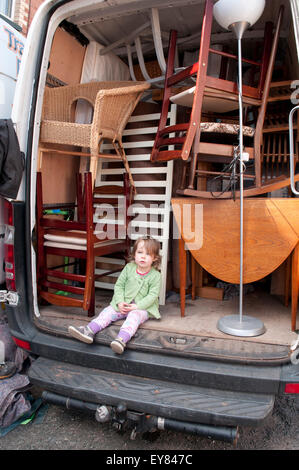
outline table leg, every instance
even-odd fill
[[[185,317],[185,301],[186,277],[187,255],[185,248],[185,244],[182,238],[180,238],[179,241],[179,260],[180,282],[180,297],[181,313],[181,317]]]
[[[192,291],[191,292],[192,300],[195,300],[196,298],[197,277],[197,264],[194,258],[190,252],[191,268],[191,287]]]
[[[290,285],[291,269],[291,261],[292,255],[290,255],[287,259],[285,263],[285,280],[284,299],[284,304],[287,308],[289,305]]]
[[[292,290],[291,297],[292,295],[291,308],[291,327],[292,331],[296,331],[296,320],[298,304],[298,287],[299,275],[298,271],[299,265],[298,261],[299,255],[299,246],[297,243],[297,245],[293,251],[292,256]]]

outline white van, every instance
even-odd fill
[[[20,27],[4,16],[0,15],[0,45],[1,57],[0,80],[0,119],[5,119],[11,117],[12,108],[15,88],[26,38],[21,34]],[[4,259],[4,240],[3,199],[0,197],[0,261]],[[3,262],[1,261],[0,270],[0,284],[5,283],[5,276]]]
[[[297,326],[291,327],[291,313],[285,273],[290,273],[287,259],[261,279],[252,282],[244,293],[244,309],[263,321],[265,328],[258,336],[236,336],[218,330],[217,323],[224,315],[238,312],[236,285],[224,283],[207,271],[203,271],[203,281],[186,300],[185,315],[181,314],[179,292],[184,293],[178,274],[180,269],[178,241],[174,235],[177,229],[171,214],[171,199],[177,197],[181,172],[181,158],[152,162],[150,158],[161,114],[170,29],[178,32],[177,68],[184,73],[185,67],[193,63],[192,54],[200,49],[200,35],[206,1],[199,0],[46,0],[35,15],[26,42],[17,85],[12,116],[17,132],[21,149],[26,154],[26,168],[17,200],[6,202],[7,245],[7,305],[9,325],[16,344],[30,352],[34,359],[28,373],[32,383],[43,387],[43,400],[94,414],[99,421],[109,420],[120,429],[130,428],[135,433],[160,428],[186,431],[234,442],[238,438],[238,426],[257,426],[272,413],[276,396],[299,393],[299,367],[296,354],[298,345]],[[67,306],[68,291],[79,292],[78,285],[65,286],[65,304],[57,305],[51,301],[59,295],[48,281],[48,302],[41,300],[37,267],[38,247],[36,210],[37,172],[42,172],[45,210],[58,203],[71,204],[75,202],[75,174],[86,167],[87,150],[83,156],[74,150],[42,145],[40,132],[47,112],[45,98],[81,84],[74,97],[81,98],[82,85],[113,81],[133,83],[137,80],[149,83],[151,87],[144,92],[123,133],[123,143],[136,189],[133,224],[135,240],[146,229],[161,242],[162,267],[162,287],[160,297],[161,321],[149,320],[141,326],[122,356],[117,356],[109,346],[120,326],[112,325],[98,334],[91,346],[71,338],[68,331],[69,324],[86,325],[90,319],[85,309]],[[262,50],[265,25],[275,23],[282,4],[284,11],[271,83],[274,89],[279,82],[288,87],[288,93],[279,98],[279,108],[293,109],[290,99],[298,78],[299,36],[299,0],[267,0],[263,14],[257,22],[244,33],[242,44],[250,65],[260,66],[254,54]],[[95,175],[96,183],[121,185],[124,164],[109,158],[110,144],[105,142]],[[98,274],[110,265],[111,273],[96,284],[96,311],[110,302],[115,278],[112,267],[124,261],[103,255],[96,268]],[[232,33],[213,23],[212,38],[216,49],[225,53],[227,59],[236,54],[237,43]],[[167,118],[171,125],[182,122],[183,105],[172,105]],[[76,123],[88,123],[86,109],[77,104]],[[215,60],[209,63],[211,75],[221,74],[221,62]],[[222,248],[211,254],[209,259],[219,260],[226,249]],[[280,183],[285,176],[284,172],[278,180],[279,197],[286,196]],[[209,170],[203,167],[202,171],[214,173],[219,165],[218,159]],[[236,66],[227,68],[232,81],[236,77]],[[68,281],[73,280],[76,271],[68,271]],[[264,162],[276,162],[272,152]],[[288,122],[284,127],[284,140],[288,138]],[[223,238],[230,240],[230,227]],[[64,109],[64,102],[58,100],[57,106]],[[254,124],[255,114],[248,114]],[[63,125],[58,123],[58,131],[63,131]],[[274,194],[262,194],[266,199]],[[280,299],[286,294],[285,303]]]

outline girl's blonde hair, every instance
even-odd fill
[[[156,239],[146,236],[140,236],[135,242],[130,256],[129,261],[134,261],[138,245],[141,241],[143,241],[146,252],[154,258],[154,259],[152,266],[159,271],[161,262],[161,257],[159,253],[160,249],[160,244]]]

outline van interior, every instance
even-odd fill
[[[286,0],[267,0],[263,14],[256,23],[245,31],[242,40],[244,103],[244,121],[248,134],[244,134],[244,146],[249,148],[249,160],[244,177],[244,189],[253,191],[259,177],[263,190],[244,199],[245,220],[251,220],[252,249],[251,262],[253,274],[243,281],[243,314],[260,320],[266,328],[263,334],[248,337],[226,334],[217,327],[220,318],[240,313],[238,274],[228,277],[228,270],[239,272],[239,212],[228,207],[239,207],[239,179],[231,165],[232,157],[215,152],[196,162],[196,170],[191,178],[195,142],[190,142],[187,159],[181,158],[181,144],[185,146],[184,123],[192,121],[197,73],[187,75],[185,71],[198,62],[199,50],[208,54],[207,73],[211,80],[220,78],[224,85],[236,82],[238,45],[235,35],[212,20],[209,41],[202,32],[207,3],[203,0],[146,0],[134,1],[108,0],[100,3],[84,1],[76,8],[66,5],[58,9],[56,16],[62,15],[57,28],[52,18],[47,33],[44,61],[48,61],[47,78],[38,85],[44,90],[41,116],[35,116],[41,121],[36,168],[31,171],[41,176],[34,195],[34,214],[37,302],[33,317],[37,327],[50,334],[68,337],[68,325],[84,325],[111,301],[114,285],[134,240],[147,234],[160,240],[162,284],[160,298],[161,320],[151,319],[141,326],[127,348],[193,357],[221,358],[250,362],[280,362],[288,360],[290,343],[296,338],[297,304],[291,293],[296,279],[297,227],[294,214],[297,198],[292,194],[289,184],[280,183],[289,178],[290,151],[288,118],[296,88],[294,82],[298,76],[298,58],[290,2]],[[54,222],[46,234],[45,219],[70,223],[75,238],[86,224],[88,203],[94,208],[97,203],[89,197],[85,172],[91,173],[92,197],[104,197],[111,204],[112,194],[108,188],[119,187],[118,200],[129,202],[129,218],[124,211],[125,228],[130,227],[130,237],[111,247],[98,237],[102,247],[93,262],[95,294],[92,299],[93,286],[87,283],[88,245],[79,245],[77,259],[71,239],[66,243]],[[200,145],[238,145],[239,105],[235,86],[235,97],[229,99],[227,90],[207,93],[211,106],[200,106],[199,122],[209,127],[211,122],[225,128],[225,135],[202,128]],[[173,209],[173,204],[197,200],[203,206],[203,226],[199,223],[201,212],[188,224],[199,231],[203,228],[203,244],[194,257],[186,242],[186,286],[182,286],[182,271],[180,218]],[[255,166],[253,136],[262,105],[254,98],[245,96],[247,89],[256,89],[262,95],[268,84],[261,130],[260,165]],[[117,227],[112,215],[107,211],[91,214],[98,233]],[[117,322],[96,335],[97,343],[108,344],[117,334],[121,322]],[[283,11],[271,73],[267,75],[271,52],[281,6]],[[162,113],[169,133],[154,156]],[[96,154],[90,143],[96,117],[100,123]],[[173,60],[172,73],[182,74],[182,82],[166,86]],[[298,121],[294,123],[295,161],[298,161]],[[176,31],[176,45],[171,53],[170,33]],[[171,131],[179,124],[179,131],[171,141]],[[119,131],[110,132],[115,117]],[[129,180],[129,190],[125,192],[124,174]],[[182,288],[186,306],[182,314]],[[264,229],[261,220],[261,212],[267,222]],[[221,105],[223,97],[227,98],[226,107]],[[236,130],[227,134],[228,125]],[[119,226],[112,242],[119,237]],[[204,232],[209,223],[209,236]]]

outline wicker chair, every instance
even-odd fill
[[[43,152],[55,150],[59,153],[74,155],[90,156],[90,171],[92,175],[93,185],[96,178],[98,157],[121,159],[129,176],[131,184],[135,191],[134,183],[122,144],[122,133],[131,115],[142,95],[150,86],[147,82],[138,82],[126,81],[118,82],[111,81],[107,82],[95,82],[45,89],[40,138],[40,163]],[[91,124],[83,124],[74,122],[76,101],[82,99],[89,102],[93,108],[93,118]],[[100,153],[100,147],[104,138],[111,142],[116,154],[108,154]],[[54,147],[60,144],[81,147],[80,151],[76,152]],[[90,153],[83,152],[81,148],[90,148]],[[51,143],[51,148],[43,147]]]

